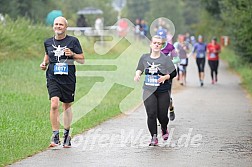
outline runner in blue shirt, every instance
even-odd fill
[[[198,37],[198,41],[194,46],[193,53],[196,53],[196,61],[198,69],[198,73],[200,82],[200,85],[203,86],[204,84],[204,71],[206,55],[207,45],[203,42],[203,38],[200,34]]]

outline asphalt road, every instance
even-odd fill
[[[145,109],[142,105],[129,115],[123,115],[112,119],[88,131],[73,138],[73,147],[69,149],[58,148],[50,149],[18,162],[12,165],[14,167],[22,166],[29,167],[35,167],[50,166],[54,167],[75,166],[100,166],[104,167],[118,166],[122,167],[135,166],[161,166],[172,166],[181,167],[179,166],[222,167],[252,167],[252,111],[251,100],[240,86],[240,79],[228,70],[227,66],[224,62],[220,62],[219,75],[219,83],[211,85],[209,67],[206,63],[206,77],[204,87],[200,87],[197,74],[196,65],[193,59],[191,59],[188,68],[187,85],[180,88],[181,90],[173,94],[173,97],[175,105],[176,119],[169,123],[170,139],[164,143],[159,135],[159,146],[153,147],[148,146],[150,139],[149,133],[147,129]]]

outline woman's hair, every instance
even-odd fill
[[[162,41],[162,37],[158,35],[154,35],[152,38],[153,41],[154,37],[156,39],[161,39]]]
[[[215,36],[211,38],[213,39],[211,40],[217,41],[217,37]]]

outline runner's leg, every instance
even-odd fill
[[[160,122],[161,126],[162,129],[165,130],[167,129],[167,126],[169,121],[168,114],[168,110],[170,103],[170,96],[168,92],[164,92],[160,93],[157,93],[158,103],[158,114],[157,114],[159,122]]]
[[[72,118],[71,103],[63,103],[63,113],[64,129],[64,134],[63,138],[64,138],[63,142],[63,146],[64,148],[68,148],[71,147],[71,136],[69,135],[70,131],[71,121],[72,123]]]
[[[52,97],[51,100],[50,118],[53,134],[51,140],[51,142],[49,146],[50,147],[54,147],[59,145],[60,144],[59,133],[59,125],[60,127],[59,118],[59,97]]]
[[[219,60],[215,61],[215,82],[217,82],[218,78],[217,80],[218,71],[219,61],[217,61]]]
[[[59,120],[59,97],[52,97],[51,100],[51,106],[50,113],[50,117],[52,128],[53,131],[58,130],[59,130],[59,125],[60,127]]]
[[[153,93],[150,94],[148,91],[144,91],[143,95],[145,100],[144,101],[144,105],[146,109],[147,117],[147,122],[148,128],[152,137],[153,137],[154,134],[158,135],[157,134],[157,98],[155,94]]]
[[[209,67],[210,65],[211,76],[212,80],[212,84],[214,84],[214,68],[213,61],[208,61]]]

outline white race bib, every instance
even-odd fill
[[[215,53],[211,53],[210,56],[210,58],[216,58],[216,54]]]
[[[68,75],[68,64],[66,63],[56,63],[54,66],[54,75]]]
[[[204,58],[205,56],[205,54],[203,53],[199,53],[199,58]]]
[[[158,83],[158,79],[161,78],[157,75],[146,75],[145,78],[145,85],[152,86],[160,86],[160,83]]]

